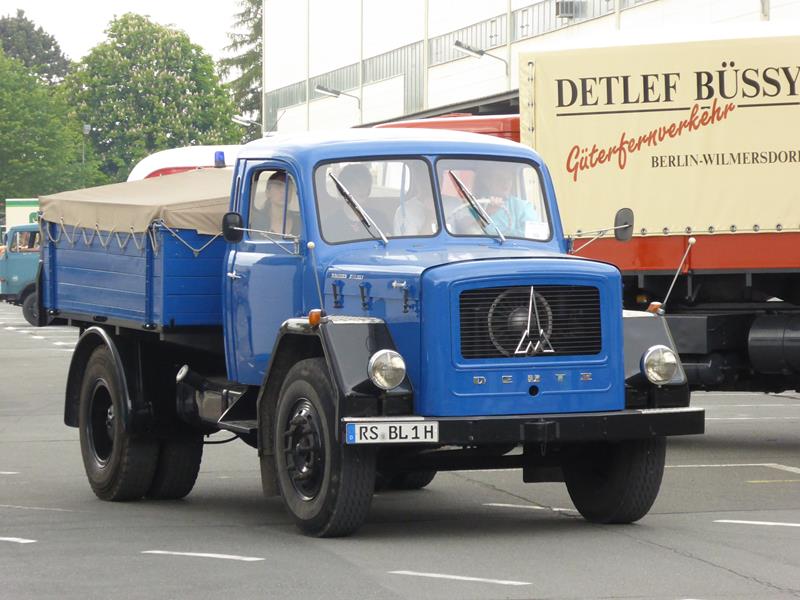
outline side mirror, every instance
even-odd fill
[[[236,212],[228,212],[223,216],[222,223],[222,235],[226,242],[231,243],[239,243],[243,238],[243,229],[244,225],[242,215]]]
[[[634,212],[629,208],[622,208],[617,211],[614,223],[614,231],[616,241],[626,242],[632,239],[634,223]]]

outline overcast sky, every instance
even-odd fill
[[[15,15],[18,8],[24,9],[26,16],[56,38],[63,52],[72,60],[79,60],[94,46],[105,39],[104,31],[114,17],[130,12],[148,15],[153,21],[185,31],[193,42],[201,46],[216,60],[225,55],[223,48],[229,43],[227,35],[233,28],[233,16],[238,10],[238,0],[215,0],[211,1],[167,0],[0,0],[0,16]]]

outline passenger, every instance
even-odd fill
[[[409,188],[395,212],[393,222],[394,236],[427,236],[436,232],[437,226],[432,195],[430,180],[426,173],[417,173],[411,176]]]
[[[333,191],[334,197],[331,202],[327,204],[327,214],[322,215],[324,219],[323,232],[326,240],[333,243],[370,237],[368,230],[359,222],[359,218],[351,208],[347,206],[345,200],[339,196],[338,191]],[[369,198],[372,187],[372,174],[365,163],[351,163],[342,168],[337,178],[350,193],[356,202],[364,208],[364,201]]]
[[[279,171],[271,175],[267,182],[266,192],[263,197],[258,195],[254,196],[253,213],[250,218],[250,229],[280,234],[284,233],[292,235],[299,235],[299,204],[293,182],[289,177],[289,185],[288,206],[284,216],[284,206],[287,201],[287,176],[285,172]]]

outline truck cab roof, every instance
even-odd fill
[[[239,159],[276,158],[293,159],[298,162],[314,164],[321,161],[357,157],[435,154],[440,155],[492,155],[531,160],[541,164],[541,160],[536,152],[515,142],[467,132],[429,129],[375,129],[359,128],[354,129],[308,132],[289,134],[278,134],[257,140],[245,145],[239,155]]]

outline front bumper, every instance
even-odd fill
[[[608,441],[639,439],[666,436],[700,434],[704,432],[705,411],[701,408],[657,408],[653,409],[627,410],[609,412],[529,415],[495,417],[427,417],[413,420],[419,424],[438,422],[439,445],[508,444]],[[342,439],[346,439],[344,431],[347,424],[369,425],[397,422],[397,417],[379,417],[361,418],[348,417],[341,419]]]

